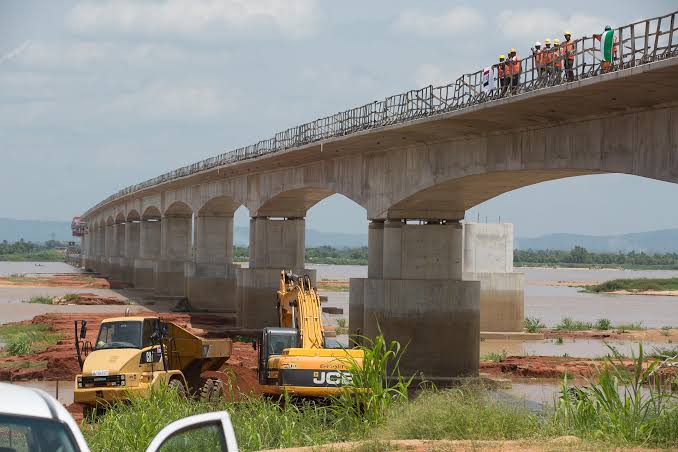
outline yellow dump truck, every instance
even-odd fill
[[[300,276],[282,270],[280,277],[277,304],[279,320],[279,327],[264,327],[259,347],[259,357],[258,376],[264,392],[270,394],[280,394],[284,392],[305,397],[326,397],[337,393],[352,381],[351,369],[354,365],[363,366],[363,351],[356,349],[338,349],[326,348],[319,296],[308,276]]]
[[[131,393],[146,394],[150,388],[164,383],[178,392],[208,399],[218,396],[222,389],[220,380],[201,379],[202,372],[219,369],[230,356],[233,342],[229,339],[203,339],[172,322],[167,322],[156,316],[127,316],[103,319],[94,345],[86,340],[87,326],[86,321],[75,322],[75,348],[81,371],[75,378],[74,401],[93,407],[103,403],[125,398]]]

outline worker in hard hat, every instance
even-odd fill
[[[552,53],[553,57],[552,60],[554,75],[553,73],[556,83],[560,83],[562,76],[563,61],[562,50],[559,39],[555,38],[553,42],[553,49]]]
[[[515,48],[511,48],[509,52],[508,57],[507,67],[510,67],[510,84],[512,92],[515,93],[520,84],[520,79],[522,70],[521,65],[521,59],[517,56],[517,52]]]
[[[563,51],[563,55],[566,78],[568,82],[574,81],[574,65],[576,53],[575,45],[573,41],[571,41],[571,32],[565,30],[564,37],[564,42],[562,43]]]
[[[544,69],[544,75],[546,79],[550,80],[551,76],[554,72],[553,67],[553,50],[551,40],[549,37],[544,40],[544,45],[542,61]]]
[[[531,49],[533,58],[533,68],[536,70],[538,79],[540,82],[543,77],[543,72],[542,55],[541,44],[538,40]]]
[[[500,91],[502,95],[505,93],[507,82],[506,69],[505,55],[499,55],[499,61],[497,65],[498,79],[499,81]]]
[[[614,33],[610,25],[607,25],[603,33],[601,34],[594,34],[593,37],[601,42],[601,51],[602,55],[601,59],[600,68],[602,73],[609,71],[611,67],[613,62],[616,58],[618,44],[617,37]],[[603,36],[611,36],[611,44],[608,48],[605,42],[603,42]]]

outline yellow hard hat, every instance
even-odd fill
[[[569,31],[565,31],[564,34],[564,36],[569,36],[567,35],[571,36],[573,34]]]
[[[516,53],[516,49],[515,48],[511,48],[509,53]]]
[[[556,45],[560,45],[560,40],[556,38],[555,40],[554,38],[554,44]]]
[[[504,56],[503,54],[499,56],[499,58],[500,60],[505,59],[505,54]]]
[[[551,44],[551,40],[548,38],[546,38],[544,42],[546,44]]]

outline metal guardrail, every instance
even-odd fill
[[[583,37],[571,42],[570,54],[574,57],[570,66],[567,55],[561,50],[552,50],[548,55],[548,64],[532,55],[520,60],[520,71],[513,65],[511,77],[505,77],[503,84],[498,74],[506,71],[506,65],[496,64],[486,69],[463,75],[451,84],[435,87],[431,85],[418,90],[412,90],[288,129],[278,133],[272,138],[185,166],[123,189],[94,206],[85,213],[83,218],[107,203],[141,190],[176,179],[214,168],[313,143],[362,131],[410,121],[462,109],[487,102],[576,81],[673,57],[678,55],[678,10],[666,15],[641,21],[615,29],[614,60],[609,63],[601,61],[601,40],[595,37]],[[482,84],[490,79],[495,81],[488,86]]]

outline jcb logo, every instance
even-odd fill
[[[313,383],[317,385],[331,385],[335,386],[340,385],[347,385],[352,383],[352,376],[350,372],[344,371],[345,372],[337,371],[322,371],[318,372],[314,372]]]

